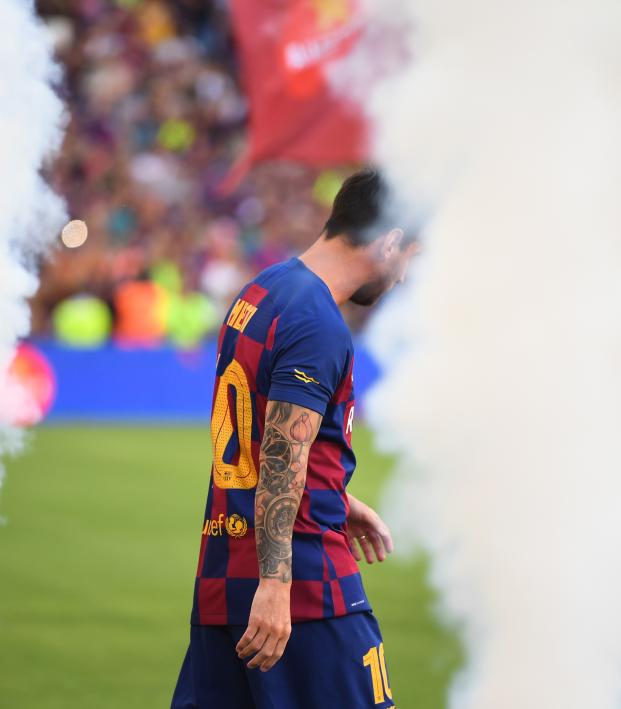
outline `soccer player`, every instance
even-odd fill
[[[230,307],[219,336],[211,426],[213,461],[195,584],[190,641],[172,701],[172,709],[345,709],[394,707],[380,631],[361,582],[357,560],[382,561],[393,548],[389,528],[371,508],[345,491],[356,465],[351,443],[354,414],[353,371],[354,355],[351,336],[338,307],[348,300],[369,306],[404,277],[417,243],[411,235],[385,221],[386,187],[377,171],[365,170],[350,176],[340,189],[321,237],[301,256],[268,268],[244,287]]]

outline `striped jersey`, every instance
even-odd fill
[[[264,270],[240,292],[227,313],[219,337],[211,423],[213,462],[202,532],[191,621],[195,625],[246,624],[259,577],[254,528],[254,503],[259,471],[259,457],[268,399],[305,406],[323,415],[321,426],[309,453],[306,484],[293,530],[291,608],[293,622],[340,616],[371,609],[347,537],[348,502],[345,490],[356,466],[351,440],[354,406],[353,379],[353,346],[349,330],[326,284],[297,257]]]

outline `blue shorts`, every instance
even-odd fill
[[[192,626],[190,644],[182,666],[170,709],[395,709],[385,663],[383,643],[375,616],[369,611],[336,618],[294,624],[291,635],[283,656],[272,669],[264,673],[257,669],[249,670],[235,652],[235,646],[245,631],[245,626]]]

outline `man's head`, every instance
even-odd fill
[[[389,196],[387,187],[379,172],[371,169],[365,169],[352,175],[344,182],[335,199],[331,214],[324,228],[324,237],[328,240],[336,238],[343,239],[350,248],[356,249],[365,260],[369,276],[367,281],[354,292],[350,299],[354,304],[371,305],[396,284],[404,280],[411,257],[418,250],[414,232],[408,233],[389,220]]]

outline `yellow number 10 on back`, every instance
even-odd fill
[[[252,455],[252,403],[247,379],[243,368],[236,360],[232,360],[221,376],[215,396],[211,425],[214,467],[214,481],[217,487],[225,489],[250,489],[256,486],[258,478]],[[233,387],[236,395],[236,410],[237,432],[239,443],[239,456],[237,465],[224,462],[225,451],[235,431],[229,404],[229,387]]]
[[[386,701],[386,697],[392,699],[392,692],[388,681],[383,642],[376,647],[371,647],[368,652],[363,656],[363,665],[370,668],[375,704],[381,704]]]

